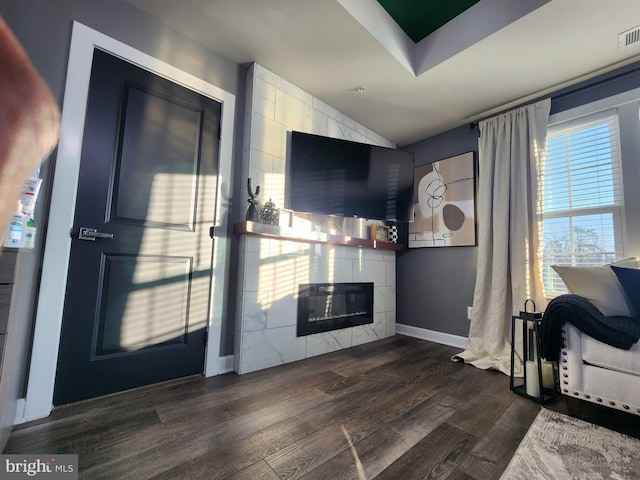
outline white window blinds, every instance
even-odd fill
[[[623,207],[618,122],[617,114],[614,110],[549,127],[546,158],[539,171],[543,198],[542,207],[543,249],[542,278],[547,294],[557,294],[567,292],[564,283],[551,268],[552,264],[589,266],[606,264],[621,258],[623,250],[622,212]]]

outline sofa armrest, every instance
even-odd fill
[[[560,353],[559,371],[561,392],[565,395],[572,395],[576,396],[584,392],[583,366],[582,354],[581,331],[571,324],[567,323],[561,328],[563,343]]]
[[[622,372],[591,364],[583,360],[583,347],[582,336],[587,335],[571,324],[566,323],[562,328],[563,345],[560,354],[559,368],[561,393],[566,397],[598,404],[630,413],[640,416],[640,375]]]

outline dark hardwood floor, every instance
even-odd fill
[[[3,453],[78,453],[81,478],[92,479],[329,479],[412,479],[487,480],[499,478],[541,406],[510,392],[508,376],[449,361],[457,349],[400,335],[381,341],[242,376],[231,374],[206,379],[196,376],[57,408],[49,418],[15,427]],[[563,411],[562,400],[550,408]]]

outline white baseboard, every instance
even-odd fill
[[[229,356],[219,357],[218,361],[219,365],[218,371],[220,375],[221,374],[229,373],[234,371],[234,355],[227,355]]]
[[[27,422],[26,421],[24,417],[25,413],[26,399],[24,398],[20,398],[18,400],[17,398],[16,408],[15,423],[16,425]]]
[[[437,343],[460,348],[464,350],[467,346],[468,338],[427,329],[396,323],[396,333],[421,339],[431,341]]]
[[[234,355],[229,355],[227,356],[220,356],[213,360],[208,363],[214,368],[210,371],[205,371],[205,376],[210,377],[224,374],[229,373],[234,371]]]

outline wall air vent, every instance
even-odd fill
[[[636,44],[640,44],[640,26],[638,26],[626,31],[619,34],[618,39],[618,49],[620,50]]]

